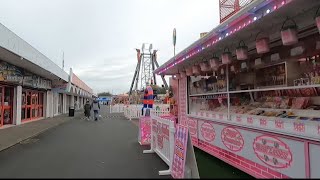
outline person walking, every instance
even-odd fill
[[[92,104],[91,106],[94,112],[94,120],[97,121],[98,119],[98,114],[100,109],[100,105],[98,100],[96,99],[95,99]]]
[[[84,112],[87,119],[88,120],[90,120],[90,116],[91,106],[89,100],[87,100],[85,105],[84,106]]]

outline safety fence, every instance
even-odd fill
[[[111,105],[110,109],[110,113],[124,113],[124,115],[127,119],[131,120],[132,119],[138,119],[143,116],[145,109],[143,109],[143,105],[141,104],[138,105],[136,104],[127,105],[123,104],[114,104],[116,105]],[[151,112],[158,116],[167,115],[170,113],[170,108],[169,104],[155,104],[151,110]]]
[[[120,113],[124,112],[125,108],[127,105],[123,104],[117,104],[113,105],[110,105],[110,113]]]
[[[144,150],[143,153],[155,153],[169,166],[169,170],[159,171],[159,175],[170,175],[171,173],[171,168],[173,159],[174,147],[175,125],[175,121],[171,120],[173,119],[168,119],[160,117],[151,112],[151,137],[150,144],[151,142],[150,150]]]

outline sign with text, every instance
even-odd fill
[[[139,143],[142,145],[149,145],[151,141],[151,117],[149,116],[144,116],[139,118]]]
[[[221,132],[221,138],[222,142],[229,150],[234,151],[241,151],[244,145],[244,140],[241,134],[237,129],[230,127],[225,127]]]
[[[254,177],[284,178],[288,176],[298,178],[305,178],[306,173],[308,172],[305,167],[306,157],[305,151],[306,145],[304,141],[298,140],[274,133],[264,133],[263,131],[253,130],[246,128],[231,126],[227,124],[211,121],[215,131],[216,135],[215,139],[212,141],[207,141],[201,132],[205,120],[198,120],[198,136],[199,138],[197,147],[220,159],[225,160],[236,167],[241,167],[245,169],[249,169]]]
[[[179,114],[178,112],[179,118],[179,123],[186,126],[188,122],[186,114],[187,114],[187,98],[186,100],[187,91],[186,86],[187,88],[187,78],[184,78],[179,80]]]
[[[172,174],[171,172],[172,177],[176,179],[189,178],[199,178],[199,174],[196,161],[194,152],[192,144],[191,145],[190,135],[187,127],[179,124],[176,129],[175,142],[173,158],[172,167]]]
[[[275,137],[265,135],[261,135],[261,136],[256,137],[253,144],[253,148],[256,155],[259,159],[267,165],[274,168],[286,168],[290,167],[293,157],[292,159],[292,154],[290,149],[288,145],[279,139]]]

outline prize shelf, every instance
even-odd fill
[[[213,93],[209,93],[197,94],[189,95],[189,97],[203,96],[217,95],[220,94],[226,94],[229,92],[217,92]]]
[[[313,88],[320,88],[320,84],[315,84],[313,85],[296,86],[292,86],[284,87],[285,86],[270,88],[260,88],[262,89],[256,88],[258,89],[242,90],[237,91],[221,92],[209,93],[197,94],[189,95],[189,97],[204,96],[212,95],[225,94],[232,94],[248,92],[256,92],[265,91],[282,90],[296,89]]]
[[[270,91],[279,90],[299,89],[310,88],[316,88],[320,87],[320,84],[313,84],[315,85],[310,85],[298,86],[294,86],[282,87],[266,88],[258,89],[260,88],[256,89],[246,90],[232,91],[227,92],[231,94],[237,93],[250,92]]]

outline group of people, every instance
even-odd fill
[[[98,119],[98,118],[100,107],[99,101],[96,99],[94,100],[93,101],[90,105],[90,101],[88,100],[87,100],[85,105],[84,106],[84,111],[85,117],[88,119],[86,120],[90,120],[91,112],[92,109],[94,113],[94,120],[97,121]]]

